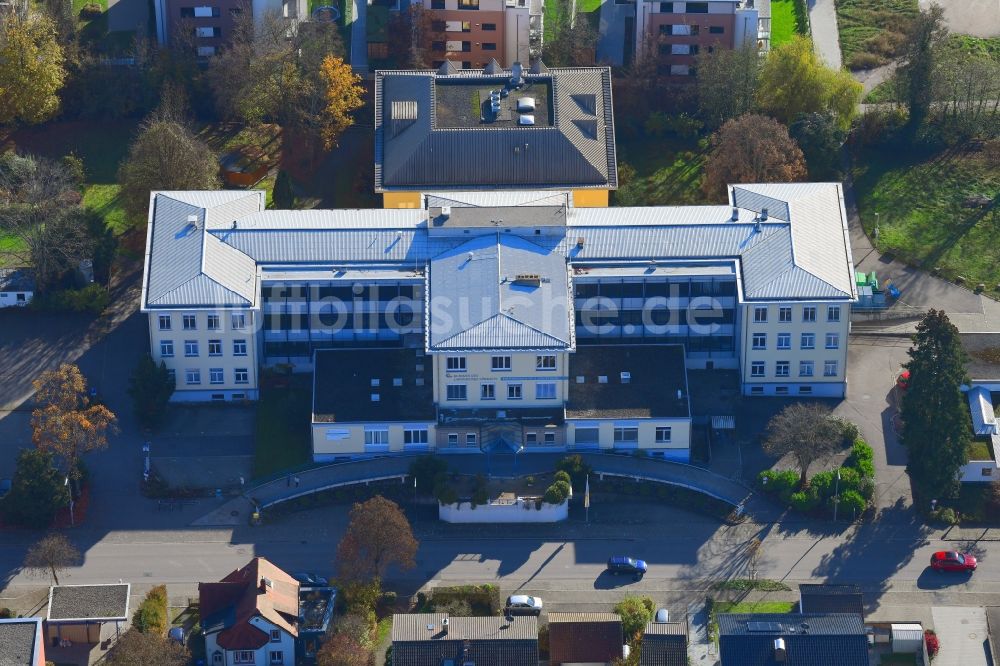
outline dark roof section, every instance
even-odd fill
[[[800,612],[805,613],[853,613],[864,617],[863,595],[859,586],[851,584],[800,584]]]
[[[537,122],[531,127],[516,125],[517,113],[505,108],[500,122],[482,122],[474,116],[473,104],[488,105],[489,92],[509,85],[512,70],[502,70],[497,77],[481,70],[384,70],[376,72],[375,149],[375,190],[381,192],[394,190],[491,188],[536,189],[573,188],[616,189],[617,176],[610,69],[605,67],[557,68],[523,74],[524,86],[510,91],[502,105],[510,106],[509,97],[535,97]]]
[[[33,275],[30,269],[0,269],[0,291],[33,291],[35,287]]]
[[[719,628],[719,647],[722,666],[770,666],[784,663],[799,666],[865,666],[869,664],[867,637],[860,615],[852,614],[720,614],[718,618]],[[783,662],[775,659],[775,641],[778,637],[784,640],[787,659]]]
[[[503,617],[450,617],[445,613],[394,615],[392,631],[392,666],[440,666],[448,658],[459,664],[472,661],[478,666],[538,666],[537,618],[531,617],[516,617],[509,620]],[[446,628],[443,622],[446,618],[449,622]]]
[[[995,381],[1000,380],[1000,333],[964,333],[960,335],[961,342],[969,358],[966,366],[968,375],[970,380],[980,380]]]
[[[686,621],[662,623],[651,622],[646,625],[641,644],[640,666],[688,666],[687,642],[688,638],[688,627]]]
[[[393,422],[398,421],[433,421],[436,417],[433,400],[433,358],[422,354],[422,350],[395,348],[391,349],[373,348],[372,349],[328,350],[317,351],[315,356],[313,421],[317,423],[355,423],[365,421]],[[372,395],[378,395],[378,401],[372,400]]]
[[[41,618],[0,619],[0,666],[37,666],[43,643]]]
[[[623,657],[623,630],[620,616],[614,613],[548,613],[549,626],[550,662],[551,666],[560,666],[564,663],[607,663]]]
[[[130,584],[107,584],[105,585],[76,585],[54,586],[50,588],[49,604],[47,618],[48,622],[93,619],[111,620],[128,618]]]
[[[577,347],[576,352],[569,355],[569,393],[566,414],[566,418],[631,418],[686,417],[690,415],[684,352],[682,345],[586,345]],[[629,373],[627,381],[622,378],[623,371]],[[681,400],[676,399],[678,390],[682,392]],[[601,382],[600,377],[606,377],[606,383]]]

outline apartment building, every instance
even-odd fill
[[[156,192],[152,196],[142,307],[149,317],[152,355],[172,370],[177,382],[174,400],[237,400],[257,397],[259,368],[280,365],[313,374],[313,443],[315,460],[420,450],[479,453],[488,450],[643,449],[656,456],[687,461],[691,427],[688,370],[737,370],[744,395],[843,396],[846,390],[847,335],[851,304],[857,299],[841,186],[836,183],[733,185],[728,206],[577,208],[572,191],[435,192],[422,195],[419,209],[267,211],[261,192]]]
[[[625,64],[650,49],[656,49],[658,68],[662,76],[687,77],[696,75],[697,56],[717,48],[732,49],[753,42],[762,53],[770,48],[770,0],[726,0],[665,2],[645,0],[608,4],[601,13],[610,19],[602,22],[602,34],[598,55],[599,60],[617,65]]]
[[[192,30],[198,56],[204,58],[213,56],[231,39],[237,22],[244,12],[251,12],[256,21],[270,13],[295,20],[308,18],[308,4],[306,0],[153,0],[154,17],[158,42],[163,45],[170,44],[179,30]]]
[[[609,190],[618,189],[610,69],[602,67],[584,68],[548,68],[538,59],[527,69],[517,63],[505,70],[494,60],[481,69],[459,69],[449,59],[438,70],[376,71],[375,146],[375,190],[383,195],[384,208],[421,208],[423,194],[430,192],[497,190],[501,191],[542,190],[572,191],[573,207],[608,206]]]
[[[540,57],[543,37],[543,0],[422,0],[422,7],[432,22],[432,42],[429,46],[434,68],[440,67],[447,60],[464,69],[485,68],[492,59],[504,66],[511,66],[516,62],[530,62]]]

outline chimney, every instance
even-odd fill
[[[763,207],[760,214],[760,221],[764,222],[768,220],[768,209],[767,207]]]
[[[265,577],[261,577],[259,585],[258,590],[260,594],[265,594],[269,588],[273,587],[272,581]]]
[[[774,640],[774,658],[775,662],[783,663],[786,662],[787,653],[784,639],[779,637]]]
[[[732,208],[731,221],[736,222],[739,220],[739,208],[735,206]]]
[[[451,206],[442,206],[440,210],[441,210],[441,217],[445,219],[449,218],[451,214]]]
[[[446,617],[441,620],[442,632],[444,635],[448,635],[449,629],[449,618]]]

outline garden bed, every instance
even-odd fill
[[[918,12],[917,0],[836,0],[837,19],[843,62],[849,69],[867,69],[886,64],[899,55],[907,39],[905,31],[909,22]]]

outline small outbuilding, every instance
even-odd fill
[[[46,624],[48,639],[54,647],[66,647],[73,644],[95,644],[101,642],[104,625],[113,625],[115,636],[119,635],[129,613],[130,584],[100,584],[96,585],[62,585],[50,587]]]
[[[35,288],[34,280],[29,269],[17,268],[15,269],[0,269],[0,308],[11,307],[24,307],[32,301]]]

